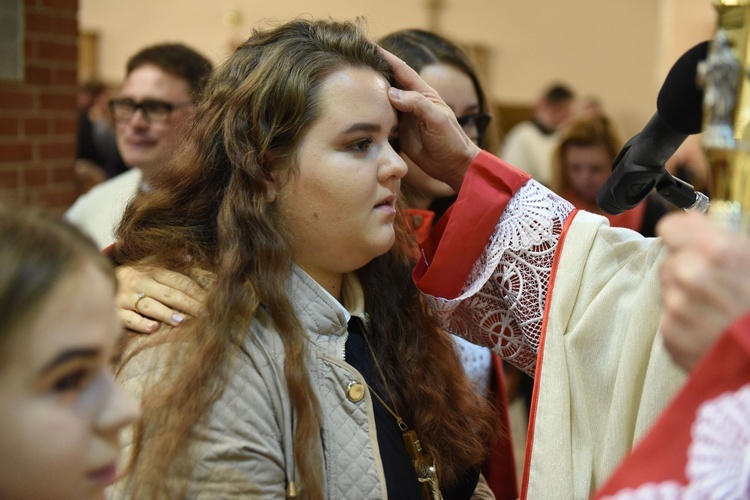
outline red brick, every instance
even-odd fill
[[[56,68],[53,73],[52,83],[59,85],[66,85],[75,86],[77,83],[77,69],[73,66],[70,68]]]
[[[58,208],[63,209],[68,207],[77,199],[77,192],[74,186],[69,186],[71,187],[60,188],[50,191],[43,191],[38,194],[38,204],[48,208]]]
[[[38,42],[32,34],[26,34],[24,42],[24,54],[26,62],[37,59],[39,56]]]
[[[67,158],[72,160],[75,156],[75,145],[72,140],[68,142],[60,142],[41,144],[40,147],[40,159],[44,160],[61,159],[65,159]]]
[[[14,144],[6,144],[0,145],[0,162],[17,162],[30,161],[32,158],[32,145],[29,143],[16,143]]]
[[[41,5],[46,8],[61,9],[70,11],[74,13],[78,11],[79,0],[41,0]]]
[[[51,169],[52,179],[52,183],[56,183],[75,182],[75,174],[74,169],[72,165],[62,166]]]
[[[46,135],[50,132],[50,120],[43,118],[26,118],[24,121],[24,131],[25,135],[29,136],[33,136]]]
[[[0,170],[0,189],[16,189],[19,184],[19,175],[18,170],[12,169],[7,170]]]
[[[76,106],[76,100],[75,91],[63,93],[48,92],[40,94],[40,104],[42,110],[73,110]]]
[[[27,110],[33,108],[34,104],[34,96],[32,92],[24,90],[17,90],[10,88],[4,88],[0,87],[0,109],[7,110],[20,110],[22,109]]]
[[[56,27],[55,33],[60,36],[68,36],[73,37],[77,39],[78,33],[78,21],[75,16],[70,18],[58,18],[58,23]]]
[[[44,41],[39,41],[39,59],[57,61],[69,61],[77,59],[77,43],[68,43]]]
[[[54,121],[54,134],[76,134],[78,127],[78,120],[75,118],[66,119],[64,118],[59,118]]]
[[[26,16],[26,34],[44,34],[73,37],[77,36],[77,20],[73,17],[64,17],[56,13],[42,12],[38,10],[34,12],[28,12]]]
[[[54,30],[54,26],[55,18],[52,16],[46,15],[36,12],[27,12],[25,18],[25,25],[26,33],[52,33]]]
[[[25,69],[25,83],[30,84],[47,85],[52,83],[52,70],[48,67],[42,67],[29,63]]]
[[[39,186],[47,184],[49,181],[49,169],[42,167],[32,167],[23,170],[23,180],[25,186]]]
[[[14,118],[0,118],[0,136],[15,136],[19,135],[20,131],[20,124],[18,119]]]

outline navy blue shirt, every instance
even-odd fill
[[[386,481],[388,497],[394,500],[413,500],[422,498],[422,487],[403,441],[402,432],[395,419],[381,403],[373,396],[373,409],[379,449]],[[375,364],[362,333],[361,319],[352,316],[348,328],[349,335],[345,345],[346,362],[359,371],[372,389],[395,411],[389,399],[388,393],[383,386],[382,378]],[[480,471],[478,466],[464,474],[457,484],[448,489],[441,487],[441,491],[446,500],[469,499],[476,487]]]

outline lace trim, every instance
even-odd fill
[[[465,372],[475,390],[482,396],[488,396],[490,392],[490,388],[492,371],[492,358],[491,351],[487,348],[470,343],[460,337],[452,336],[455,347]]]
[[[537,182],[530,179],[510,200],[483,253],[474,265],[459,296],[450,300],[428,295],[424,296],[435,310],[438,318],[445,329],[475,344],[489,347],[504,359],[533,377],[535,367],[544,311],[554,255],[565,221],[575,207]]]
[[[606,497],[607,500],[657,500],[671,498],[690,500],[713,499],[750,499],[750,429],[747,424],[750,419],[750,384],[746,384],[736,392],[728,392],[712,400],[704,402],[698,409],[696,419],[691,428],[691,443],[689,447],[686,469],[687,485],[672,481],[645,484],[635,489],[625,489],[612,496]]]

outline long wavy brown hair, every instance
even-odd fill
[[[134,265],[144,261],[189,274],[197,269],[211,270],[217,276],[208,289],[207,314],[180,327],[181,333],[152,335],[144,346],[175,340],[167,376],[155,387],[147,387],[143,400],[143,417],[134,434],[135,449],[131,469],[134,498],[146,498],[174,494],[167,485],[169,476],[189,476],[189,436],[224,390],[232,372],[228,360],[238,351],[260,306],[269,314],[285,348],[285,377],[295,414],[295,458],[305,498],[322,498],[322,457],[312,451],[318,449],[322,414],[308,375],[306,334],[294,312],[285,285],[293,264],[293,234],[289,234],[273,203],[272,179],[295,175],[295,150],[306,130],[321,114],[320,91],[329,74],[346,67],[368,67],[394,81],[388,64],[364,34],[360,23],[296,20],[271,29],[254,33],[211,77],[193,125],[172,165],[155,183],[155,190],[140,194],[129,207],[122,223],[114,256],[120,263]],[[485,446],[497,432],[493,409],[468,385],[450,337],[436,326],[411,279],[410,246],[414,241],[399,218],[396,246],[358,271],[373,327],[368,334],[397,406],[420,437],[424,446],[435,454],[443,483],[451,484],[467,469],[483,462]]]

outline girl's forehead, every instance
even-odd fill
[[[346,122],[394,120],[394,110],[388,97],[388,91],[390,85],[383,75],[371,68],[360,68],[348,67],[337,70],[327,77],[321,86],[320,95],[320,119],[334,119]]]

